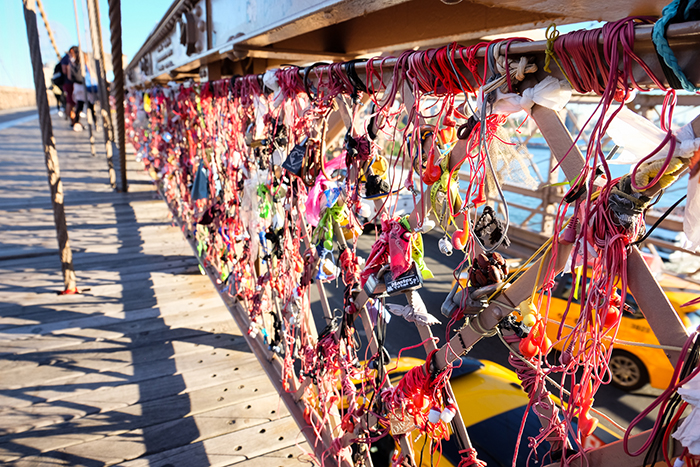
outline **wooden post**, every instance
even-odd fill
[[[62,267],[65,293],[76,293],[76,278],[72,262],[72,254],[69,243],[63,200],[64,200],[63,187],[60,175],[59,163],[53,134],[45,83],[37,26],[36,5],[35,0],[23,0],[25,21],[33,71],[36,94],[37,109],[38,111],[49,184],[59,247],[59,251]]]
[[[545,213],[552,214],[552,216],[543,215],[542,222],[541,233],[548,236],[554,235],[554,221],[558,205],[557,201],[556,192],[557,188],[551,185],[558,183],[559,170],[558,168],[554,170],[558,161],[553,154],[549,157],[548,174],[546,181],[547,185],[543,188],[542,195],[542,202],[541,206]]]
[[[104,56],[100,26],[99,13],[98,6],[94,0],[87,0],[88,10],[88,16],[97,76],[99,92],[102,121],[104,134],[106,155],[107,157],[110,185],[116,188],[116,175],[113,163],[113,156],[117,151],[114,141],[111,113],[108,94],[106,86],[106,77],[104,67]]]

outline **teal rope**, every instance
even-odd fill
[[[698,88],[691,82],[688,79],[681,68],[665,36],[667,27],[677,14],[682,0],[675,0],[662,9],[662,17],[655,23],[652,35],[652,39],[657,51],[671,71],[675,74],[684,90],[691,92],[697,92],[700,88]],[[684,19],[688,18],[691,8],[694,7],[698,0],[690,0],[683,14]]]

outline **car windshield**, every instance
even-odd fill
[[[700,326],[700,312],[698,311],[692,311],[694,312],[689,312],[685,314],[688,319],[690,323],[689,329],[694,329]]]
[[[573,276],[569,273],[561,274],[555,278],[555,285],[552,291],[553,297],[568,301],[573,289]],[[626,293],[625,306],[623,310],[624,315],[631,318],[642,318],[643,316],[636,301],[630,292]],[[579,293],[571,299],[572,303],[580,304],[581,292],[579,288]],[[590,279],[589,277],[585,283],[590,284]]]

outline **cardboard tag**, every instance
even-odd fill
[[[390,429],[392,436],[397,436],[407,434],[419,427],[417,427],[411,417],[407,415],[404,420],[397,419],[390,415],[389,418],[390,425]]]

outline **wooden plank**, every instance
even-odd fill
[[[204,437],[236,430],[223,422],[226,408],[250,399],[256,401],[255,410],[280,410],[271,385],[249,352],[227,358],[218,354],[232,336],[236,340],[227,346],[242,350],[240,332],[218,301],[212,300],[213,290],[206,279],[197,274],[197,260],[191,256],[179,231],[171,227],[163,202],[154,199],[150,182],[146,192],[114,197],[102,180],[92,176],[92,157],[76,158],[68,151],[67,209],[75,234],[81,286],[93,287],[91,292],[81,296],[57,298],[49,292],[55,282],[52,272],[57,267],[44,254],[53,244],[50,213],[44,209],[23,209],[33,206],[45,184],[29,185],[0,200],[0,209],[13,208],[3,213],[0,227],[9,224],[0,252],[2,334],[13,339],[0,344],[0,372],[16,381],[34,373],[35,383],[9,392],[19,398],[6,404],[31,416],[40,424],[49,423],[44,429],[7,435],[0,439],[0,452],[24,456],[54,449],[52,464],[95,464],[107,451],[85,441],[103,438],[130,439],[129,444],[116,443],[131,456],[170,442],[169,433],[184,433],[202,418]],[[61,367],[83,373],[78,377],[50,381],[46,368]],[[3,262],[2,255],[13,254],[21,241],[21,253],[39,252],[36,256]],[[31,159],[12,156],[27,165],[27,174],[31,173]],[[13,175],[0,173],[0,180],[13,181]],[[66,417],[75,417],[67,423],[54,424]],[[7,154],[0,151],[0,166]],[[161,309],[157,315],[148,304]],[[36,458],[20,461],[29,465]],[[6,139],[0,133],[0,147]],[[244,379],[237,374],[246,371]]]
[[[36,280],[36,273],[18,274],[14,273],[12,278],[8,278],[5,286],[2,290],[2,294],[5,298],[5,303],[0,304],[0,314],[5,317],[21,315],[30,310],[32,305],[51,305],[57,307],[80,306],[102,299],[102,305],[114,309],[129,309],[130,302],[119,303],[115,300],[104,300],[110,298],[119,299],[125,290],[138,290],[137,287],[145,281],[153,281],[154,271],[140,271],[134,274],[120,274],[122,279],[117,285],[112,278],[107,277],[103,274],[94,274],[84,280],[83,292],[77,296],[64,296],[57,300],[54,294],[48,292],[44,289],[52,284],[49,280],[45,281]],[[175,291],[182,285],[188,285],[194,287],[208,287],[208,282],[201,284],[198,269],[196,262],[184,267],[180,266],[175,268],[159,268],[157,273],[163,275],[173,275],[172,283],[167,287],[176,287]],[[26,286],[26,280],[35,277],[31,287]],[[158,286],[154,283],[153,292],[158,295]],[[12,294],[7,293],[14,290],[18,291]]]
[[[246,372],[254,371],[257,367],[255,360],[244,362],[238,362],[236,367],[231,368],[231,362],[221,362],[183,373],[144,379],[130,384],[119,384],[119,380],[111,383],[113,387],[101,381],[93,385],[85,385],[97,389],[84,389],[84,387],[67,387],[31,392],[30,396],[43,397],[47,402],[37,403],[21,409],[5,408],[0,419],[0,435],[31,430],[37,427],[52,425],[87,415],[111,410],[201,388],[209,387],[219,383],[222,379],[226,381]],[[65,393],[71,389],[70,395]]]
[[[181,446],[202,441],[257,426],[261,426],[274,420],[283,419],[291,420],[283,404],[278,417],[271,417],[269,407],[277,404],[279,397],[274,394],[254,401],[243,401],[239,403],[192,416],[180,418],[144,429],[134,430],[115,436],[109,436],[99,440],[79,444],[60,450],[64,453],[81,458],[88,458],[94,461],[110,464],[135,459],[141,456],[177,448]],[[147,435],[149,440],[147,446],[141,440]],[[263,430],[268,429],[260,427],[258,434]]]
[[[0,404],[16,408],[25,407],[44,400],[34,397],[28,397],[28,388],[44,388],[49,386],[74,384],[86,384],[79,380],[80,376],[88,374],[97,375],[125,375],[134,375],[144,370],[153,372],[152,377],[159,377],[158,371],[153,369],[172,367],[174,374],[185,372],[192,368],[199,368],[203,363],[210,364],[216,362],[220,359],[240,358],[244,360],[248,358],[248,348],[243,339],[241,338],[235,346],[216,348],[209,346],[200,346],[196,343],[191,344],[189,349],[179,351],[171,344],[160,343],[155,349],[160,353],[153,353],[137,358],[142,352],[137,353],[132,361],[125,360],[109,361],[111,353],[104,354],[100,360],[99,353],[93,361],[87,361],[83,359],[67,363],[54,363],[50,366],[45,365],[34,367],[28,372],[26,367],[2,374],[7,375],[8,381],[22,377],[21,372],[29,373],[35,376],[23,377],[30,382],[26,384],[15,383],[11,385],[15,389],[5,389],[0,396]],[[50,380],[51,372],[47,372],[46,368],[54,368],[68,371],[55,373],[60,376]],[[109,386],[114,386],[110,381]]]
[[[217,386],[218,397],[212,397],[207,410],[191,413],[190,401],[195,394],[186,395],[173,403],[172,397],[166,400],[171,404],[176,404],[169,407],[161,400],[159,405],[148,404],[130,407],[133,409],[143,409],[148,416],[145,422],[139,419],[146,418],[136,413],[122,417],[123,421],[110,428],[106,423],[102,428],[102,435],[96,437],[94,427],[88,431],[92,438],[85,437],[77,443],[75,434],[71,437],[64,435],[62,440],[59,436],[39,436],[40,432],[48,433],[51,429],[45,429],[33,434],[30,442],[44,453],[55,451],[101,463],[110,464],[135,459],[143,455],[172,449],[180,446],[237,431],[283,417],[289,416],[284,407],[278,407],[279,396],[268,382],[263,391],[245,396],[224,392],[222,386]],[[20,438],[21,445],[7,447],[20,451],[27,446],[27,439]],[[56,446],[55,441],[62,441],[66,446]],[[236,397],[224,400],[224,394]],[[231,385],[229,391],[235,392],[235,386]],[[104,418],[109,417],[111,413],[105,413]],[[143,441],[146,437],[149,441],[147,445]],[[6,459],[13,457],[10,451]],[[81,432],[74,427],[76,435]],[[4,445],[0,445],[0,449],[6,449]],[[46,443],[54,440],[54,444]]]
[[[205,349],[247,349],[247,345],[240,335],[221,333],[213,334],[208,333],[201,335],[167,342],[163,340],[132,345],[129,339],[123,339],[123,342],[87,342],[74,346],[62,347],[52,352],[35,352],[19,358],[9,359],[0,359],[0,373],[7,376],[8,372],[17,369],[27,371],[40,365],[57,365],[70,366],[74,364],[84,368],[89,368],[101,371],[111,370],[125,366],[145,362],[171,358],[173,354],[181,356],[199,352]]]
[[[73,302],[67,300],[57,304],[54,300],[53,308],[49,308],[52,304],[49,299],[45,297],[40,301],[35,299],[34,303],[28,304],[14,296],[18,303],[0,309],[0,315],[2,319],[0,326],[0,333],[6,329],[26,325],[45,325],[67,319],[65,314],[71,314],[77,317],[90,316],[118,316],[127,314],[130,319],[131,311],[140,312],[149,301],[154,302],[166,313],[170,310],[171,306],[185,300],[207,299],[209,294],[208,284],[197,284],[196,287],[191,287],[187,284],[182,284],[184,290],[178,290],[171,292],[163,292],[154,298],[145,293],[139,294],[130,294],[130,300],[119,300],[118,293],[114,292],[110,294],[115,298],[111,301],[108,295],[98,294],[90,290]]]
[[[178,361],[153,362],[132,368],[129,372],[90,373],[68,379],[60,380],[54,384],[30,386],[23,387],[15,391],[4,391],[0,398],[3,408],[0,412],[0,427],[7,429],[12,428],[13,424],[3,419],[12,416],[34,416],[51,410],[53,406],[70,406],[71,400],[79,408],[78,412],[85,410],[103,410],[120,405],[128,405],[158,397],[156,390],[163,390],[162,396],[185,391],[184,382],[191,382],[192,388],[211,386],[219,382],[222,378],[237,377],[255,369],[255,360],[251,354],[239,353],[235,356],[232,351],[222,356],[206,354],[196,354]],[[33,401],[32,405],[23,408],[18,404],[9,404],[18,399]],[[61,404],[51,403],[61,400]],[[94,406],[86,406],[90,402]]]
[[[114,313],[107,315],[97,313],[69,320],[17,326],[0,330],[0,345],[6,341],[29,338],[39,335],[53,334],[58,335],[71,332],[86,327],[116,331],[122,329],[142,328],[146,321],[156,320],[176,324],[182,321],[187,322],[192,320],[185,319],[196,313],[191,310],[187,310],[188,306],[195,306],[193,300],[191,305],[180,303],[170,307],[176,310],[185,308],[185,311],[175,314],[163,315],[160,308],[151,307]],[[217,296],[197,299],[197,312],[207,313],[202,322],[209,318],[214,319],[222,317],[218,313],[225,313]],[[153,300],[155,305],[160,305],[157,301]]]
[[[185,339],[211,333],[225,333],[238,329],[228,320],[211,323],[197,329],[187,328],[165,328],[154,331],[148,331],[131,336],[110,336],[98,334],[94,336],[87,335],[77,336],[73,335],[67,336],[37,336],[36,338],[7,342],[0,348],[0,356],[6,358],[10,355],[21,355],[33,352],[43,352],[78,345],[91,345],[95,346],[108,345],[103,343],[116,343],[130,341],[136,348],[150,342],[166,341],[178,339]]]
[[[309,466],[317,464],[311,461],[311,457],[307,453],[312,451],[310,447],[307,443],[301,443],[300,445],[287,448],[276,451],[235,464],[238,467],[268,467],[272,466],[277,467],[297,467],[302,464]]]
[[[49,451],[109,436],[113,436],[179,419],[186,416],[205,413],[234,404],[244,403],[254,406],[258,410],[265,410],[267,418],[271,419],[284,415],[284,407],[277,403],[280,397],[264,375],[257,374],[251,377],[236,381],[227,381],[212,387],[182,393],[83,417],[59,424],[35,429],[29,432],[10,434],[0,437],[0,461],[6,461],[29,452],[36,453]]]
[[[193,260],[190,255],[184,256],[184,250],[179,255],[174,243],[170,245],[164,244],[158,248],[144,252],[141,244],[128,248],[104,248],[105,251],[86,250],[81,252],[76,252],[76,258],[80,263],[82,271],[97,270],[125,271],[133,270],[135,266],[144,265],[153,270],[157,270],[159,263],[172,264],[193,264]],[[3,267],[22,267],[26,269],[43,267],[46,263],[46,256],[30,257],[26,258],[21,256],[15,259],[3,259],[0,254]]]
[[[290,436],[289,432],[299,431],[291,416],[245,429],[240,431],[198,442],[121,464],[125,467],[164,467],[176,465],[207,465],[213,467],[223,466],[260,456],[270,451],[275,451],[295,445],[301,437]]]
[[[117,270],[106,270],[102,269],[98,270],[93,269],[82,270],[84,276],[88,275],[93,276],[103,280],[108,279],[114,281],[120,275],[128,275],[133,274],[148,277],[144,272],[145,266],[153,266],[162,269],[169,269],[182,272],[195,271],[191,258],[187,257],[186,258],[168,259],[161,261],[155,261],[152,263],[146,263],[134,265],[129,265],[121,267]],[[29,268],[26,274],[20,275],[20,280],[31,280],[40,269],[33,269]],[[52,267],[48,264],[44,269]]]

